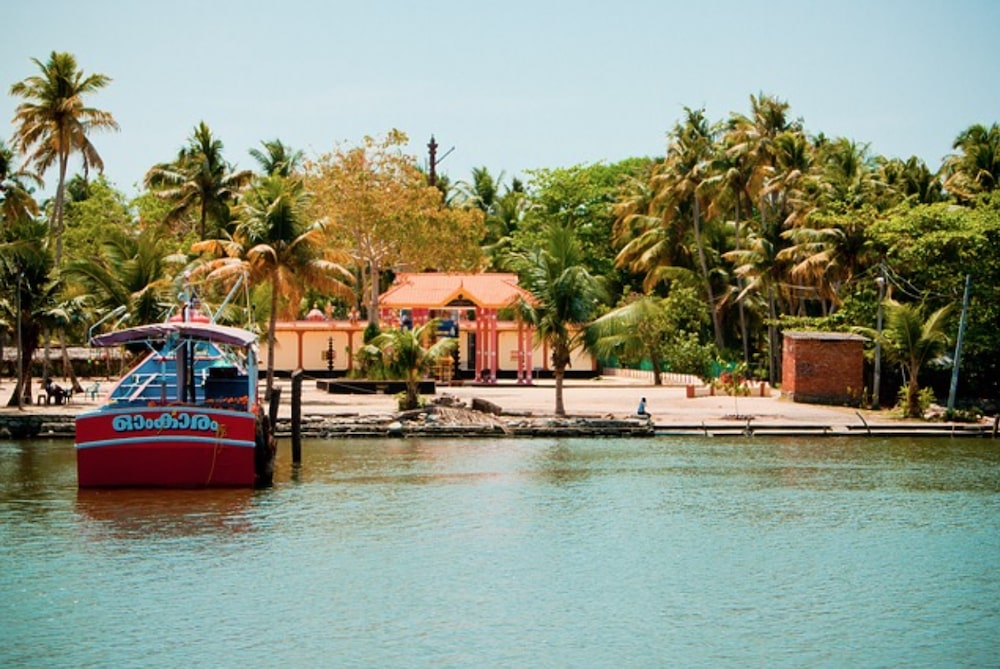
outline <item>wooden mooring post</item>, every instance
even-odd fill
[[[301,464],[301,420],[302,386],[303,370],[297,369],[291,373],[291,430],[292,452],[292,464]]]

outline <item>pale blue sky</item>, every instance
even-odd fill
[[[841,2],[718,0],[707,2],[509,0],[505,2],[258,0],[47,0],[42,3],[15,2],[4,8],[4,35],[0,43],[0,118],[11,119],[16,102],[8,95],[11,84],[37,72],[30,57],[45,61],[52,50],[73,52],[84,71],[108,74],[114,82],[89,103],[115,114],[122,131],[93,137],[111,181],[131,195],[151,164],[171,160],[202,119],[224,143],[226,159],[242,168],[257,167],[247,151],[274,137],[312,156],[398,127],[411,137],[411,152],[426,162],[426,144],[433,133],[444,151],[455,148],[438,169],[455,180],[467,178],[475,165],[509,176],[537,167],[559,167],[664,153],[666,132],[681,118],[683,107],[705,108],[711,121],[749,110],[749,95],[764,92],[786,100],[810,133],[848,137],[890,157],[920,156],[936,171],[957,134],[972,124],[1000,122],[1000,0],[846,0]]]

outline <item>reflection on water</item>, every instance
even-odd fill
[[[615,440],[359,440],[306,442],[302,467],[280,463],[274,487],[264,490],[76,490],[73,444],[57,440],[0,444],[0,666],[232,666],[276,659],[297,666],[811,666],[993,666],[1000,620],[1000,448],[990,440],[762,439],[660,439]]]
[[[249,530],[247,515],[255,492],[243,489],[181,490],[82,489],[77,492],[76,509],[88,532],[107,532],[121,538],[141,540],[158,535],[180,537],[205,533]]]

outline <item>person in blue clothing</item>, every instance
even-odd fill
[[[652,416],[646,411],[646,398],[642,397],[639,404],[637,411],[637,415],[640,417],[648,418]]]

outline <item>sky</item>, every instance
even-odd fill
[[[240,170],[258,167],[248,152],[275,138],[313,157],[400,129],[410,137],[408,151],[427,167],[427,144],[432,134],[440,146],[438,171],[455,181],[468,179],[476,166],[508,179],[532,170],[664,155],[668,133],[687,108],[703,108],[711,121],[750,111],[750,96],[762,93],[784,100],[809,133],[851,139],[886,157],[919,157],[936,171],[959,133],[971,125],[1000,123],[1000,0],[715,0],[708,2],[662,0],[574,1],[326,0],[51,0],[35,3],[16,1],[3,9],[4,27],[0,48],[0,118],[12,119],[18,100],[9,96],[10,85],[39,72],[30,58],[46,61],[52,51],[71,52],[84,72],[109,75],[111,84],[86,102],[114,114],[121,131],[91,137],[104,161],[106,178],[129,196],[139,193],[143,176],[153,164],[173,160],[202,120],[224,144],[224,158]],[[46,175],[47,189],[55,188],[55,169]],[[9,142],[15,126],[9,124],[0,135]]]

